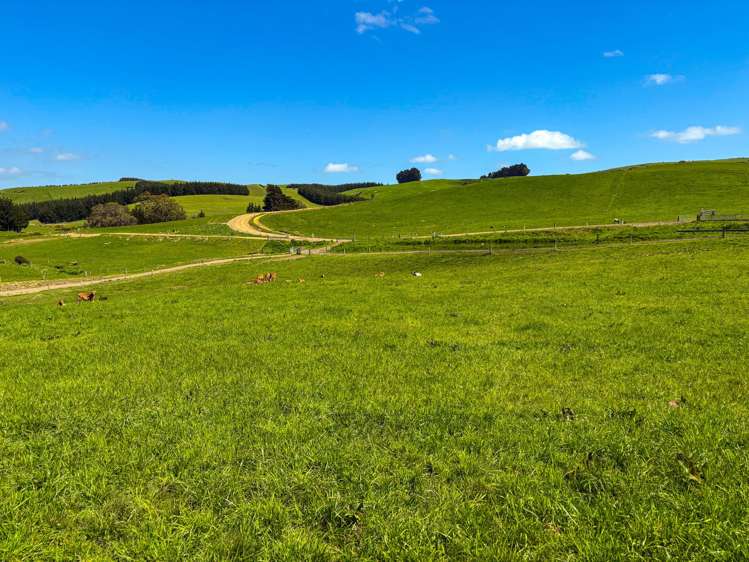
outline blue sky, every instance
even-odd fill
[[[4,0],[0,52],[0,187],[103,180],[126,176],[261,182],[318,181],[322,182],[391,181],[396,171],[415,164],[437,177],[475,177],[508,163],[526,162],[536,174],[581,172],[643,162],[749,156],[749,5],[748,1],[638,0],[623,2],[579,1],[334,0],[277,2],[160,0],[120,2]]]

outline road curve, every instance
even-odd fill
[[[226,225],[234,231],[271,240],[293,240],[307,242],[339,242],[342,240],[336,239],[293,235],[286,233],[273,231],[261,225],[259,221],[261,218],[269,213],[263,212],[261,213],[250,213],[241,215],[230,220]],[[301,209],[289,212],[301,212],[315,209]]]

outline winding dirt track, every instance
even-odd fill
[[[272,231],[261,225],[259,221],[264,216],[269,213],[251,213],[238,216],[228,222],[227,225],[233,230],[241,233],[273,240],[294,240],[308,242],[340,242],[340,239],[312,237],[291,235],[287,233]],[[317,208],[306,208],[292,211],[280,211],[284,213],[289,212],[301,212],[315,210]]]
[[[193,269],[263,259],[277,261],[281,259],[285,260],[296,259],[301,256],[278,255],[274,256],[262,255],[253,255],[233,258],[227,258],[196,262],[151,271],[128,274],[122,274],[81,280],[69,281],[65,280],[41,282],[10,284],[0,291],[0,297],[7,297],[32,294],[53,290],[57,290],[86,287],[120,281],[126,281],[173,273]]]

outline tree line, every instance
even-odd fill
[[[481,179],[494,179],[512,177],[521,177],[528,176],[531,171],[525,163],[521,163],[510,166],[504,167],[499,170],[490,173],[481,177]]]
[[[4,198],[0,198],[0,231],[11,231],[20,232],[28,226],[29,219],[25,212],[19,206],[14,204],[10,199]]]
[[[191,182],[169,183],[146,181],[139,181],[132,187],[110,193],[95,195],[91,195],[79,198],[63,199],[26,203],[19,206],[29,219],[38,220],[43,223],[53,223],[70,222],[85,219],[91,214],[91,210],[97,205],[102,205],[108,203],[117,203],[121,205],[129,205],[136,202],[143,194],[175,196],[220,194],[237,195],[249,195],[249,188],[244,185],[214,182]]]
[[[283,193],[280,187],[276,185],[270,184],[266,186],[266,194],[264,201],[263,210],[267,212],[290,210],[302,208],[302,206],[299,202]]]

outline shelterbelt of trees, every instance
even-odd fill
[[[142,194],[177,196],[196,195],[249,195],[249,188],[245,185],[215,182],[190,182],[168,183],[148,181],[138,181],[135,186],[122,190],[104,194],[90,195],[85,197],[26,203],[18,206],[28,219],[37,220],[43,223],[55,223],[68,222],[86,219],[91,213],[92,207],[112,202],[124,205],[135,203]]]
[[[357,189],[362,189],[383,186],[379,183],[368,182],[364,183],[353,183],[338,185],[310,184],[291,184],[287,186],[292,189],[296,189],[300,195],[316,204],[326,206],[332,206],[346,203],[350,203],[365,200],[360,196],[343,194],[345,192]]]

